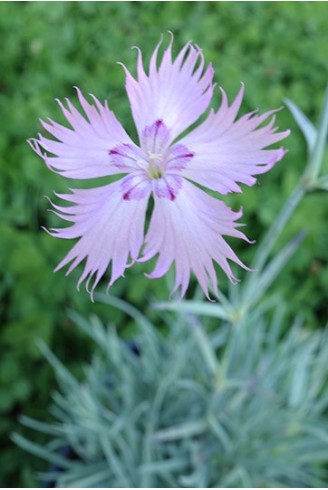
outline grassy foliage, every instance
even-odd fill
[[[0,347],[3,354],[0,360],[0,437],[4,445],[0,452],[1,484],[27,486],[31,481],[28,459],[24,465],[7,438],[22,410],[31,415],[40,415],[48,399],[52,376],[35,347],[35,338],[40,337],[50,344],[63,359],[75,369],[88,352],[88,347],[67,318],[66,309],[73,308],[83,316],[95,311],[101,318],[107,318],[103,305],[91,305],[85,292],[76,293],[75,284],[78,272],[67,280],[62,272],[54,275],[52,270],[71,245],[54,240],[40,231],[40,225],[50,226],[55,218],[46,212],[47,203],[43,196],[66,188],[67,182],[47,170],[25,143],[40,130],[38,118],[62,118],[53,98],[75,97],[73,86],[78,85],[86,92],[92,92],[101,99],[108,98],[110,105],[133,135],[134,130],[124,88],[124,75],[116,61],[123,61],[133,72],[135,64],[135,54],[129,47],[138,44],[148,57],[160,35],[169,29],[175,33],[177,48],[190,38],[202,47],[208,61],[212,61],[216,70],[216,79],[233,98],[242,80],[246,85],[245,112],[258,106],[261,111],[281,105],[284,96],[296,102],[311,119],[317,118],[326,81],[328,64],[326,53],[328,8],[324,2],[283,3],[173,2],[80,2],[52,3],[50,8],[48,2],[14,3],[0,3],[0,33],[2,44],[0,55],[0,233],[1,241],[0,264],[0,314],[1,324]],[[291,222],[282,240],[286,242],[304,227],[309,231],[300,250],[278,282],[277,289],[283,297],[289,294],[288,315],[301,314],[311,328],[319,327],[327,317],[326,291],[328,287],[327,251],[328,245],[328,202],[326,193],[308,197]],[[304,140],[286,109],[278,115],[280,128],[292,128],[292,135],[286,143],[290,153],[270,174],[259,179],[258,185],[239,196],[231,196],[227,201],[236,209],[243,203],[248,236],[256,240],[271,222],[279,209],[282,198],[289,194],[304,166],[306,156]],[[168,299],[165,280],[148,281],[143,277],[144,265],[128,270],[126,279],[118,282],[112,289],[112,295],[123,297],[145,311],[145,298]],[[125,315],[115,312],[112,320],[120,327],[130,327]],[[238,251],[246,262],[250,260],[255,246]],[[220,287],[225,288],[226,280],[222,278]],[[21,473],[17,481],[18,464]]]
[[[218,320],[214,334],[208,335],[193,315],[175,315],[168,320],[168,334],[164,335],[139,314],[134,349],[118,336],[114,328],[105,329],[96,317],[90,322],[75,314],[75,320],[98,348],[91,364],[85,367],[83,378],[79,382],[49,350],[43,347],[45,354],[55,371],[60,388],[55,394],[51,410],[53,420],[48,424],[26,417],[21,420],[26,426],[47,435],[47,443],[40,446],[16,434],[13,438],[20,446],[53,465],[50,474],[40,475],[40,479],[54,481],[56,487],[182,488],[273,487],[326,487],[328,480],[323,467],[327,462],[328,423],[323,417],[328,405],[328,392],[326,383],[328,346],[326,334],[319,333],[308,335],[297,321],[282,338],[283,317],[281,305],[270,324],[259,314],[255,323],[250,314],[243,322],[233,326]],[[67,458],[67,448],[72,458]]]

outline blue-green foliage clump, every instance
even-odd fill
[[[246,85],[246,95],[243,106],[244,113],[257,107],[262,111],[281,106],[284,97],[294,100],[312,120],[317,118],[326,81],[328,64],[326,52],[328,9],[325,3],[294,3],[164,2],[52,2],[0,3],[0,36],[2,43],[0,54],[0,290],[1,348],[0,369],[0,436],[3,446],[0,453],[0,485],[30,486],[33,482],[28,457],[22,463],[17,449],[8,443],[8,436],[21,412],[40,417],[49,398],[49,388],[53,380],[35,345],[35,337],[42,337],[76,371],[90,349],[67,318],[66,309],[73,308],[84,316],[94,311],[102,318],[106,316],[103,305],[92,305],[84,290],[77,294],[75,287],[78,271],[66,279],[62,271],[54,275],[52,270],[71,245],[54,239],[45,234],[40,227],[58,224],[54,216],[46,212],[48,205],[43,197],[73,184],[49,172],[25,141],[40,130],[38,119],[49,117],[64,121],[54,99],[68,97],[75,99],[74,84],[102,99],[108,98],[110,105],[131,134],[135,134],[124,87],[124,74],[115,61],[122,61],[134,72],[136,54],[128,48],[133,45],[141,46],[147,60],[161,33],[171,30],[175,36],[177,50],[190,39],[201,46],[208,61],[213,61],[217,82],[224,87],[230,98],[234,97],[242,80]],[[321,327],[327,316],[326,292],[328,287],[327,251],[328,247],[328,203],[326,194],[307,195],[281,240],[285,243],[304,227],[308,233],[297,255],[277,282],[277,293],[290,296],[286,316],[290,318],[297,312],[311,329]],[[304,141],[287,110],[278,113],[279,127],[292,129],[292,135],[286,142],[289,153],[280,164],[251,189],[245,189],[242,195],[226,197],[226,201],[236,209],[243,205],[248,237],[257,239],[273,220],[283,199],[290,193],[304,166],[306,155]],[[167,299],[165,280],[147,281],[143,275],[145,265],[127,270],[126,278],[113,286],[112,294],[126,299],[145,311],[145,298]],[[234,241],[233,246],[244,261],[248,264],[257,245],[247,247]],[[113,320],[120,330],[134,328],[122,313],[113,312]],[[221,273],[220,288],[226,289],[226,279]]]
[[[26,426],[46,434],[48,442],[40,446],[15,434],[14,439],[21,447],[46,460],[52,467],[49,473],[38,477],[44,482],[53,482],[56,487],[180,488],[273,487],[326,487],[328,478],[325,468],[327,461],[328,422],[323,416],[328,406],[327,367],[328,346],[326,333],[317,332],[309,335],[297,320],[283,336],[283,307],[279,307],[269,323],[261,314],[251,320],[251,316],[234,325],[217,320],[215,332],[207,335],[195,316],[178,314],[168,318],[168,334],[163,334],[138,313],[120,301],[111,299],[113,303],[133,314],[139,324],[133,344],[129,344],[118,336],[114,327],[104,328],[97,318],[87,321],[75,314],[75,320],[97,347],[92,362],[85,367],[83,377],[79,381],[47,348],[42,349],[54,368],[60,389],[53,396],[54,401],[50,410],[53,416],[51,423],[43,423],[26,417],[21,420]]]

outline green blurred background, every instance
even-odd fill
[[[25,2],[0,4],[0,270],[1,323],[0,340],[0,486],[34,486],[33,472],[43,466],[11,444],[8,435],[18,427],[17,417],[22,413],[43,418],[55,383],[52,374],[35,345],[36,338],[43,338],[74,371],[89,354],[87,342],[78,335],[66,314],[71,308],[85,315],[96,313],[121,327],[129,327],[123,314],[91,303],[86,291],[77,292],[75,286],[79,270],[66,279],[63,272],[53,274],[53,268],[72,245],[52,239],[40,229],[41,225],[51,226],[57,219],[47,211],[48,204],[43,197],[73,184],[48,171],[25,141],[40,130],[38,119],[49,117],[64,122],[54,99],[67,96],[75,100],[74,84],[102,99],[108,99],[111,107],[128,130],[135,134],[125,90],[123,70],[115,61],[122,61],[134,73],[136,53],[129,46],[138,45],[148,59],[161,34],[171,29],[175,36],[175,51],[191,39],[203,49],[207,60],[213,62],[216,72],[216,81],[225,88],[230,98],[234,97],[242,80],[247,87],[242,113],[258,107],[262,111],[281,106],[285,96],[296,102],[310,118],[317,120],[327,79],[327,45],[328,5],[324,2],[82,2]],[[280,242],[284,243],[302,229],[307,229],[307,236],[299,251],[275,286],[282,296],[295,292],[289,300],[290,316],[302,315],[310,328],[322,328],[327,319],[328,257],[328,195],[319,193],[308,196],[292,220]],[[285,143],[290,153],[269,174],[262,177],[254,188],[245,190],[242,195],[230,196],[226,201],[236,209],[242,204],[249,238],[258,239],[271,223],[302,172],[306,158],[305,144],[289,112],[285,109],[277,115],[280,129],[291,128],[292,134]],[[111,293],[129,301],[151,316],[148,305],[152,299],[168,299],[167,280],[149,281],[142,276],[147,266],[134,266],[112,289]],[[249,262],[255,247],[231,242],[244,261]],[[220,274],[221,288],[226,289],[227,279]]]

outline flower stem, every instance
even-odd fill
[[[277,218],[268,231],[258,248],[251,267],[260,273],[284,227],[300,202],[305,195],[307,191],[314,189],[317,183],[319,174],[323,159],[328,130],[328,85],[327,85],[316,138],[313,149],[305,169],[304,173],[295,189],[286,202]]]
[[[255,271],[260,272],[265,264],[269,255],[286,224],[302,199],[305,194],[305,190],[300,183],[291,194],[274,222],[269,229],[259,246],[255,255],[252,267]]]
[[[327,85],[324,98],[324,101],[320,117],[319,128],[313,150],[307,167],[304,176],[308,179],[310,179],[311,183],[315,183],[319,175],[320,170],[323,159],[324,150],[326,145],[328,129],[328,85]]]

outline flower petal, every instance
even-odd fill
[[[151,193],[152,185],[147,175],[143,172],[139,171],[140,172],[134,172],[124,177],[121,181],[121,188],[123,199],[129,200],[133,200],[148,199]]]
[[[141,140],[144,128],[151,125],[157,120],[162,120],[170,131],[172,141],[187,128],[195,122],[207,108],[211,100],[213,92],[212,80],[214,72],[210,64],[204,71],[204,58],[202,50],[187,43],[173,62],[172,53],[173,35],[169,44],[158,67],[158,53],[162,40],[156,47],[150,61],[149,75],[145,73],[141,51],[138,48],[137,73],[137,81],[123,65],[126,75],[126,89],[131,105],[133,115],[139,135]]]
[[[193,153],[188,150],[188,148],[183,145],[179,144],[174,144],[170,149],[170,153],[169,157],[167,161],[167,170],[171,172],[172,171],[180,171],[185,168],[188,163],[193,157]]]
[[[237,183],[241,183],[251,186],[257,181],[253,176],[266,172],[287,153],[283,148],[275,149],[264,149],[267,147],[283,139],[289,135],[291,131],[276,132],[277,128],[273,128],[275,118],[274,115],[266,126],[260,127],[262,123],[274,114],[276,110],[268,111],[261,116],[250,113],[242,116],[239,120],[235,120],[243,97],[244,87],[242,86],[236,98],[230,107],[228,104],[226,95],[222,90],[222,100],[220,108],[216,113],[212,111],[206,120],[180,141],[194,154],[192,159],[183,171],[183,176],[197,183],[222,194],[242,191]]]
[[[189,182],[184,180],[183,186],[174,201],[154,196],[155,204],[154,209],[146,239],[144,252],[141,261],[146,261],[159,253],[158,261],[154,270],[148,277],[154,278],[163,276],[174,262],[176,275],[174,291],[181,287],[181,298],[186,293],[190,278],[190,272],[194,272],[207,298],[209,282],[217,293],[217,279],[213,262],[217,262],[231,280],[235,279],[227,260],[231,260],[242,267],[246,268],[222,237],[222,235],[232,236],[247,240],[246,236],[236,228],[241,225],[235,222],[241,216],[241,212],[235,213],[222,202],[210,196]]]
[[[68,99],[66,99],[67,109],[59,100],[58,102],[72,130],[49,119],[48,122],[41,121],[42,126],[52,136],[59,141],[51,140],[39,134],[39,139],[31,139],[29,143],[36,153],[42,158],[50,169],[59,173],[68,178],[84,179],[93,178],[122,173],[122,168],[116,166],[112,161],[110,152],[115,146],[126,145],[139,151],[109,108],[107,104],[103,105],[93,96],[94,105],[88,104],[81,91],[77,88],[78,98],[87,118],[81,115]],[[125,168],[124,172],[129,172],[134,169]],[[48,153],[55,155],[50,157]]]
[[[140,142],[142,148],[149,154],[155,154],[159,153],[161,154],[165,152],[170,143],[171,139],[170,133],[168,129],[165,125],[162,120],[158,119],[150,126],[146,126],[142,132]]]
[[[70,227],[59,229],[52,229],[48,232],[53,236],[66,239],[79,238],[79,240],[57,267],[56,271],[60,269],[71,262],[67,275],[82,262],[86,258],[84,270],[78,282],[78,286],[86,279],[88,288],[90,280],[94,280],[91,290],[91,294],[111,263],[111,275],[109,286],[113,284],[117,278],[123,275],[128,263],[129,254],[133,262],[137,259],[144,236],[144,224],[148,198],[130,200],[124,199],[122,193],[122,180],[99,188],[83,190],[72,189],[72,194],[59,195],[57,196],[74,204],[68,207],[54,205],[55,213],[63,219],[73,223]]]
[[[183,183],[183,179],[180,175],[172,174],[167,173],[164,177],[157,179],[153,179],[151,183],[153,192],[158,198],[162,198],[169,199],[173,201],[179,193]]]

